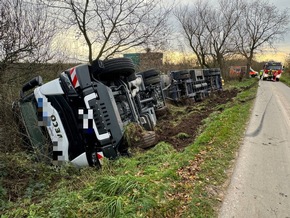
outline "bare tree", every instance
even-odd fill
[[[287,70],[288,74],[290,74],[290,55],[289,53],[285,59],[285,66]]]
[[[275,6],[271,4],[267,1],[259,0],[255,0],[257,1],[249,2],[244,9],[242,15],[239,20],[238,24],[235,31],[236,33],[236,39],[235,39],[237,50],[238,48],[239,53],[247,59],[247,71],[249,71],[255,53],[266,45],[273,46],[276,41],[281,39],[288,30],[289,18],[289,13],[287,9],[281,11]]]
[[[49,21],[45,8],[33,1],[27,2],[23,0],[7,0],[5,1],[0,1],[0,69],[4,70],[7,65],[21,61],[36,61],[38,62],[47,60],[49,57],[49,46],[56,30],[54,27],[54,23]]]
[[[47,1],[46,3],[55,9],[61,10],[61,21],[71,27],[77,27],[80,36],[84,37],[88,50],[88,59],[90,63],[95,59],[105,58],[105,59],[128,50],[135,47],[147,45],[153,49],[161,45],[166,39],[168,32],[167,18],[171,9],[163,7],[162,0],[75,0],[56,0],[54,1]]]
[[[214,62],[216,62],[221,69],[222,73],[225,73],[226,71],[224,63],[226,57],[233,54],[235,50],[233,39],[233,35],[234,29],[240,17],[242,10],[244,6],[242,0],[219,0],[219,7],[214,10],[206,17],[204,17],[204,22],[208,31],[210,35],[209,39],[210,41],[211,50],[210,52],[212,56]]]
[[[243,7],[242,0],[219,0],[219,6],[215,8],[211,6],[208,2],[198,0],[191,9],[187,6],[179,10],[175,13],[178,20],[182,27],[183,33],[190,47],[197,57],[201,67],[206,67],[218,65],[221,68],[222,72],[225,71],[224,66],[225,57],[235,52],[233,37],[233,31],[239,19],[241,12],[241,8]]]
[[[205,17],[209,16],[210,11],[209,3],[204,1],[198,1],[192,8],[187,5],[177,8],[174,13],[182,29],[182,34],[185,38],[187,43],[193,52],[197,57],[198,64],[202,67],[209,67],[208,61],[210,53],[209,54],[210,48],[210,42],[209,37],[210,37],[209,33],[206,28],[205,22],[204,21]]]

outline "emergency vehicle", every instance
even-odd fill
[[[283,67],[281,62],[269,61],[268,63],[267,61],[263,67],[263,72],[264,70],[263,76],[263,80],[268,80],[279,81],[282,73],[283,71]]]

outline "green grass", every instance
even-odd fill
[[[205,120],[199,136],[194,143],[181,152],[176,151],[171,145],[163,142],[158,143],[154,148],[144,151],[134,150],[131,158],[122,157],[114,161],[106,160],[102,169],[87,168],[77,169],[69,165],[59,168],[53,168],[34,161],[33,154],[25,153],[20,149],[6,151],[9,155],[1,152],[0,157],[1,178],[0,183],[0,210],[3,217],[175,217],[217,217],[217,209],[220,204],[220,192],[227,177],[226,170],[230,167],[243,135],[257,89],[257,82],[254,78],[240,83],[235,82],[227,83],[225,89],[237,88],[244,90],[230,103],[223,106],[223,110],[215,112]],[[10,171],[14,172],[17,178],[13,178],[12,182],[19,182],[18,193],[20,197],[13,201],[9,200],[10,194],[6,187],[8,175],[11,176]],[[17,141],[13,141],[10,146],[17,148]],[[176,137],[185,137],[184,133],[180,133]]]
[[[280,79],[280,81],[286,84],[286,85],[290,86],[290,72],[285,71],[282,75]]]
[[[257,82],[258,78],[244,78],[241,82],[237,80],[230,80],[225,82],[224,90],[225,89],[235,89],[233,88],[238,89],[243,89],[248,88],[252,86],[255,86],[256,82]]]

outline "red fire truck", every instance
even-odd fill
[[[281,62],[269,61],[270,62],[266,62],[263,68],[264,73],[263,74],[263,80],[268,80],[279,81],[280,78],[283,71],[283,67]]]

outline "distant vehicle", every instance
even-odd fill
[[[266,63],[265,64],[263,68],[264,71],[263,76],[263,80],[268,80],[279,81],[282,73],[283,71],[283,67],[281,62],[270,61]]]
[[[240,74],[245,74],[246,70],[246,66],[230,66],[229,72],[231,77],[238,77],[242,75]]]
[[[250,67],[250,72],[249,73],[250,77],[257,77],[258,76],[258,72],[254,70]]]

